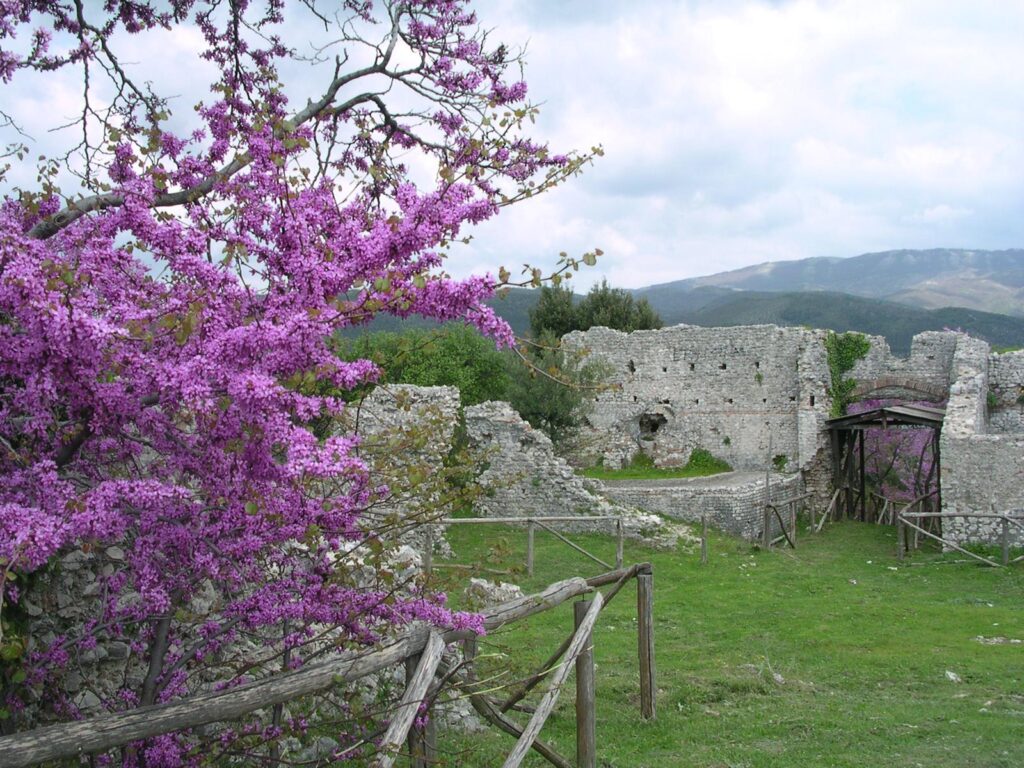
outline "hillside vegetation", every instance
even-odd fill
[[[644,299],[666,326],[683,323],[707,326],[725,326],[767,323],[828,329],[840,332],[852,330],[885,337],[896,354],[908,355],[912,336],[925,330],[961,329],[1000,348],[1024,346],[1024,250],[990,252],[938,249],[929,251],[894,251],[842,259],[820,258],[765,264],[710,276],[655,285],[630,291],[637,300]],[[511,288],[504,296],[487,302],[522,336],[530,332],[530,311],[535,307],[541,291]],[[395,330],[426,325],[423,321],[405,321],[387,317],[369,326],[369,330]],[[355,328],[350,333],[366,332]]]

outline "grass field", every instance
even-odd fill
[[[714,456],[704,449],[695,449],[691,454],[689,461],[684,467],[656,467],[650,457],[639,452],[628,465],[618,469],[610,469],[600,465],[581,470],[584,476],[602,480],[691,478],[712,475],[732,471],[732,467],[727,462]]]
[[[762,552],[724,535],[711,538],[709,564],[701,567],[697,554],[655,551],[627,542],[626,562],[650,561],[654,565],[658,720],[648,723],[639,718],[634,588],[624,589],[599,619],[594,636],[597,677],[599,766],[622,768],[685,766],[739,768],[806,766],[1016,767],[1024,765],[1024,644],[985,644],[976,638],[1024,639],[1024,568],[997,569],[944,562],[938,554],[916,554],[909,566],[896,567],[893,529],[846,522],[799,541],[799,549]],[[494,675],[497,686],[535,670],[572,628],[571,606],[565,605],[481,641],[481,676]],[[522,564],[525,531],[487,526],[460,526],[448,531],[460,562],[477,561],[492,569]],[[571,575],[593,575],[601,569],[549,536],[537,533],[536,575],[507,577],[530,591]],[[514,742],[510,737],[491,731],[470,736],[440,733],[443,764],[454,766],[498,766]],[[572,761],[575,755],[572,677],[542,735]],[[611,537],[573,537],[607,560],[615,550]],[[526,765],[548,765],[532,755]]]

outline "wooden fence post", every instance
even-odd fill
[[[575,662],[576,680],[576,718],[577,768],[597,768],[596,749],[595,673],[592,636],[592,631]],[[578,632],[590,606],[590,601],[582,600],[574,603],[574,625]]]
[[[707,564],[708,560],[708,528],[707,515],[702,513],[701,557],[701,564]]]
[[[637,614],[640,675],[640,695],[641,717],[652,720],[656,717],[656,690],[653,624],[653,574],[649,572],[637,574],[638,604]]]
[[[410,768],[427,768],[436,761],[435,747],[436,743],[434,718],[430,716],[425,727],[421,727],[414,724],[410,727],[407,743],[410,757]],[[414,654],[406,658],[405,663],[406,680],[411,681],[420,662],[422,654]]]
[[[896,518],[897,548],[897,558],[900,562],[904,561],[906,541],[906,532],[903,521],[902,516],[897,513]]]
[[[368,764],[373,768],[391,768],[401,744],[409,740],[411,728],[441,660],[445,647],[445,643],[440,634],[432,631],[407,683],[406,688],[399,702],[392,712],[391,722],[381,740],[378,752]]]
[[[770,549],[771,545],[771,538],[770,529],[771,521],[768,503],[766,502],[763,509],[763,520],[762,543],[762,548],[766,550]]]
[[[535,524],[532,520],[528,523],[527,532],[526,567],[528,576],[533,576],[534,570],[534,552]]]
[[[616,557],[615,561],[617,570],[623,568],[624,556],[624,530],[622,518],[621,517],[616,520],[616,533],[617,537],[616,552]]]
[[[1007,566],[1010,560],[1009,556],[1010,552],[1009,541],[1009,521],[1004,515],[1001,519],[1002,526],[1001,535],[1001,561],[1003,566]]]
[[[791,534],[791,544],[795,550],[797,535],[797,514],[796,501],[792,501],[790,504],[790,513],[789,518]]]

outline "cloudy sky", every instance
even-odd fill
[[[1017,0],[782,0],[629,0],[494,0],[478,3],[480,18],[504,40],[526,42],[531,97],[544,104],[538,128],[557,148],[603,145],[607,155],[569,185],[504,213],[480,229],[472,248],[453,262],[455,272],[491,264],[552,263],[560,250],[578,254],[597,245],[607,253],[580,283],[605,276],[615,285],[634,287],[770,261],[815,256],[849,256],[886,249],[945,247],[998,249],[1024,245],[1024,3]]]
[[[886,249],[944,247],[999,249],[1024,245],[1024,0],[477,0],[481,22],[512,47],[525,43],[531,98],[543,106],[535,133],[558,151],[602,145],[607,153],[580,177],[546,195],[507,210],[477,230],[473,243],[456,251],[448,267],[455,276],[530,263],[553,268],[560,250],[578,255],[597,246],[606,253],[595,267],[578,276],[578,290],[606,276],[616,286],[636,287],[771,261],[816,256],[849,256]],[[196,30],[182,29],[157,42],[141,36],[126,41],[125,60],[190,105],[206,94],[189,92],[209,80],[197,55],[204,43]],[[5,90],[4,108],[22,116],[44,152],[54,117],[77,113],[81,78],[69,72],[37,82],[27,75]],[[304,29],[292,28],[288,39],[303,37]]]

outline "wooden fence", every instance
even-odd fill
[[[436,521],[444,525],[475,524],[513,524],[526,525],[527,540],[526,555],[526,570],[528,575],[532,576],[534,571],[535,549],[535,535],[538,527],[546,531],[565,544],[605,568],[611,570],[613,566],[566,537],[551,527],[551,523],[582,522],[588,523],[597,522],[615,524],[616,548],[614,568],[619,569],[623,567],[624,530],[622,518],[618,516],[578,516],[571,516],[456,518],[446,518]],[[428,573],[434,566],[431,555],[432,543],[429,538],[425,547],[427,553],[424,566]],[[452,567],[449,563],[440,567]]]
[[[919,536],[927,537],[974,560],[990,566],[1000,567],[1024,561],[1024,555],[1010,559],[1010,529],[1014,526],[1024,531],[1024,521],[1010,515],[998,513],[962,512],[913,512],[906,508],[896,513],[897,539],[897,559],[903,561],[907,553],[917,549],[919,545]],[[945,533],[936,533],[934,529],[928,531],[926,522],[957,518],[964,519],[977,519],[1000,520],[1000,560],[968,550],[946,537]]]
[[[651,720],[656,714],[653,621],[653,575],[650,563],[614,570],[589,579],[577,577],[557,582],[538,592],[485,610],[482,615],[488,633],[571,600],[593,595],[575,609],[574,630],[543,666],[502,703],[475,687],[475,635],[465,631],[442,632],[430,627],[413,627],[377,648],[343,653],[331,659],[225,690],[199,694],[171,703],[142,707],[128,712],[99,715],[82,721],[52,725],[0,738],[0,767],[25,768],[41,763],[99,754],[163,734],[233,720],[258,710],[342,686],[401,663],[407,667],[407,683],[372,763],[375,768],[390,768],[406,746],[413,768],[429,765],[433,760],[432,736],[413,725],[422,703],[431,703],[441,689],[436,679],[451,680],[467,694],[475,710],[489,723],[517,738],[502,768],[516,768],[531,748],[559,768],[572,768],[572,764],[537,737],[557,700],[572,666],[577,670],[577,768],[596,768],[595,698],[592,632],[599,613],[631,579],[637,582],[638,655],[640,672],[640,708],[642,716]],[[504,714],[546,678],[548,686],[525,728]],[[444,652],[447,644],[462,642],[465,661],[461,664]],[[612,585],[605,594],[595,590]]]
[[[771,502],[765,504],[763,509],[762,530],[762,548],[769,549],[775,544],[785,541],[792,548],[796,549],[797,531],[797,518],[803,503],[813,495],[810,493],[805,493],[773,503]],[[772,538],[772,523],[774,519],[778,523],[780,534]]]

